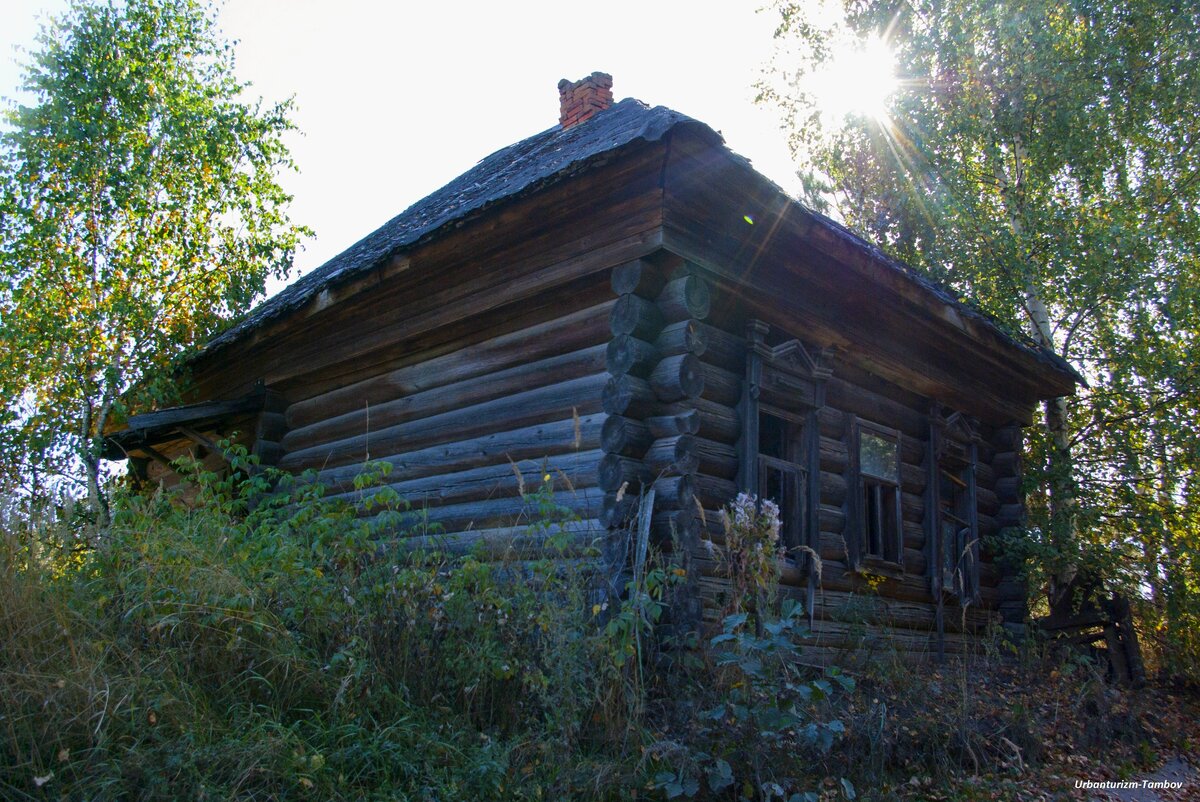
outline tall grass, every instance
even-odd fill
[[[628,746],[624,699],[625,675],[610,657],[610,642],[592,616],[592,578],[573,562],[556,559],[552,525],[547,555],[498,562],[428,551],[407,555],[378,529],[404,527],[402,508],[390,509],[368,524],[345,505],[324,501],[318,487],[282,477],[269,493],[263,480],[234,487],[211,476],[198,476],[198,503],[185,507],[164,496],[126,498],[118,505],[111,528],[79,559],[64,559],[75,536],[62,525],[17,518],[8,521],[0,564],[0,797],[116,799],[240,798],[543,799],[615,775]]]
[[[122,497],[103,533],[73,528],[71,517],[8,516],[0,531],[0,799],[172,800],[179,799],[595,800],[641,798],[814,799],[900,798],[877,790],[921,772],[1023,771],[1039,760],[1037,704],[1010,705],[992,691],[982,667],[858,672],[858,688],[842,673],[803,668],[804,611],[771,595],[777,564],[758,553],[775,547],[777,520],[752,514],[753,499],[730,511],[728,575],[732,589],[721,631],[702,633],[673,615],[672,594],[684,571],[658,554],[617,602],[597,596],[596,560],[581,559],[577,533],[548,485],[528,491],[539,515],[524,543],[540,544],[537,552],[467,553],[404,549],[404,532],[429,530],[385,489],[371,495],[375,518],[365,519],[309,481],[254,471],[238,484],[195,471],[187,506],[168,494]],[[1092,718],[1113,732],[1130,730],[1106,707]],[[1081,686],[1099,704],[1109,697],[1091,681]],[[365,490],[383,478],[370,468],[357,485]]]

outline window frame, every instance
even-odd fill
[[[798,430],[790,440],[795,454],[794,463],[804,469],[795,512],[781,510],[784,520],[785,559],[808,578],[808,610],[812,610],[816,576],[813,559],[820,549],[820,457],[819,410],[824,407],[825,383],[833,373],[828,363],[833,355],[829,349],[812,349],[793,337],[769,346],[767,339],[772,327],[762,321],[751,319],[746,326],[745,378],[738,409],[741,420],[741,431],[738,445],[739,467],[737,486],[740,491],[758,495],[761,491],[759,476],[759,434],[760,410],[789,421]]]
[[[930,542],[928,551],[931,589],[935,596],[957,598],[963,606],[978,602],[980,589],[980,534],[977,487],[978,443],[980,438],[976,425],[959,412],[945,416],[938,410],[931,416],[929,488],[927,506],[927,532]],[[961,495],[954,502],[959,509],[950,513],[943,492],[943,477],[953,481],[961,488]],[[947,543],[945,517],[952,518],[956,524],[952,543]]]
[[[867,568],[887,574],[898,574],[904,571],[904,534],[902,504],[902,461],[901,434],[899,430],[869,421],[853,418],[850,445],[851,491],[853,495],[849,505],[853,517],[847,523],[849,552],[855,569]],[[866,472],[862,465],[863,434],[890,441],[895,450],[895,481]],[[878,539],[878,551],[872,551],[873,537]],[[871,530],[873,522],[877,530],[874,537]]]
[[[783,524],[781,534],[782,544],[789,555],[793,555],[807,545],[805,531],[811,502],[808,491],[809,479],[812,468],[808,458],[808,426],[807,416],[761,402],[758,406],[758,427],[759,441],[757,446],[755,475],[756,481],[755,495],[761,500],[765,498],[765,469],[778,470],[786,476],[791,476],[791,490],[794,500],[795,509],[788,509],[788,498],[784,498],[780,504],[780,513]],[[762,451],[762,420],[765,415],[775,418],[784,423],[784,458],[765,455]]]

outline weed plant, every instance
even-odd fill
[[[632,782],[622,768],[628,744],[624,685],[626,678],[589,603],[595,580],[581,562],[559,559],[570,538],[548,485],[532,494],[543,513],[536,529],[544,546],[535,560],[516,554],[497,560],[439,550],[406,551],[396,533],[422,524],[385,490],[372,495],[373,517],[363,517],[348,503],[328,501],[315,483],[236,464],[243,472],[238,483],[192,469],[193,504],[182,505],[170,494],[126,495],[94,548],[68,560],[77,532],[20,516],[8,520],[0,563],[0,799],[536,799],[583,794],[596,798]],[[376,484],[371,467],[358,487]]]

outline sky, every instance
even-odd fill
[[[722,133],[728,145],[787,190],[798,191],[794,168],[775,111],[754,105],[754,85],[770,58],[776,15],[759,9],[767,0],[725,0],[699,3],[674,0],[609,0],[600,4],[538,1],[422,3],[346,0],[227,0],[219,17],[224,36],[237,41],[237,73],[267,102],[295,97],[298,132],[288,142],[300,172],[281,178],[293,197],[292,218],[316,231],[295,262],[300,273],[313,269],[496,150],[557,124],[559,79],[576,80],[597,70],[612,74],[614,98],[633,97],[696,117]],[[3,0],[0,15],[0,98],[19,98],[20,64],[34,45],[40,22],[66,8],[66,0]]]

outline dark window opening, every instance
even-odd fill
[[[803,427],[801,423],[775,414],[759,412],[759,436],[757,466],[759,499],[772,501],[779,507],[781,524],[781,537],[785,548],[793,555],[796,548],[804,544],[803,536],[806,507],[804,490],[808,473],[802,462],[803,448]]]
[[[860,488],[861,553],[864,557],[898,564],[902,562],[903,546],[900,501],[900,462],[898,437],[894,434],[861,429],[858,440],[858,464]]]
[[[941,586],[945,591],[964,598],[972,597],[977,586],[976,575],[977,568],[975,556],[977,533],[973,505],[973,472],[970,466],[955,460],[948,460],[939,465],[938,504],[938,527],[941,553],[938,562],[942,573]]]

